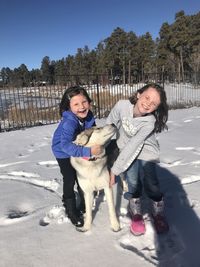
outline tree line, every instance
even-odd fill
[[[175,19],[173,23],[164,22],[161,27],[159,33],[159,37],[154,40],[148,31],[144,35],[138,36],[132,31],[128,32],[119,27],[113,30],[109,37],[99,42],[96,48],[91,50],[87,46],[77,49],[77,53],[58,60],[52,60],[46,55],[42,60],[40,69],[33,69],[29,71],[24,63],[13,70],[7,67],[1,68],[1,83],[4,85],[25,86],[34,85],[39,83],[58,84],[64,84],[66,80],[66,76],[95,74],[99,73],[103,73],[112,77],[122,77],[122,82],[131,82],[131,77],[139,75],[142,79],[146,73],[177,73],[178,79],[184,81],[184,74],[187,72],[199,73],[200,69],[200,12],[193,15],[186,15],[184,11],[180,11],[175,14]]]

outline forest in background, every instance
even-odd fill
[[[26,65],[22,64],[13,70],[7,67],[2,68],[0,74],[0,82],[1,86],[16,86],[18,87],[39,85],[39,83],[48,84],[55,84],[64,85],[66,82],[66,76],[96,74],[105,74],[111,77],[121,77],[121,82],[130,84],[132,76],[140,76],[142,81],[146,73],[177,73],[176,80],[185,82],[185,73],[199,73],[200,69],[200,12],[193,15],[186,15],[184,11],[180,11],[175,14],[175,21],[171,24],[164,22],[159,30],[159,37],[154,40],[148,31],[144,35],[138,36],[132,31],[128,32],[119,27],[113,30],[110,36],[98,43],[96,48],[91,50],[87,45],[82,48],[78,48],[75,55],[70,55],[57,60],[51,60],[47,55],[42,59],[40,69],[33,69],[29,71]]]

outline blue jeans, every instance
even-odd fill
[[[156,163],[154,162],[147,161],[136,159],[131,165],[124,173],[128,184],[128,192],[125,193],[124,196],[128,200],[132,198],[139,198],[142,194],[142,192],[143,188],[145,192],[148,197],[154,201],[159,201],[161,200],[163,195],[160,190],[159,186],[159,182],[157,177],[156,168]],[[143,180],[141,179],[142,177],[142,171],[143,173]]]

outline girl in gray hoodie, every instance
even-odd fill
[[[165,92],[162,86],[154,83],[146,85],[140,89],[128,100],[122,100],[118,101],[111,111],[107,119],[108,124],[114,123],[118,129],[117,138],[117,145],[119,149],[119,154],[111,169],[111,186],[115,181],[115,176],[123,174],[127,181],[128,185],[128,192],[123,196],[129,200],[129,210],[132,217],[131,232],[136,235],[140,235],[145,233],[145,226],[141,209],[141,202],[142,190],[143,186],[147,196],[152,200],[153,210],[152,216],[154,220],[155,226],[158,233],[162,233],[168,231],[168,224],[163,213],[164,206],[163,199],[163,195],[160,190],[156,170],[156,163],[159,162],[159,145],[156,139],[155,134],[167,128],[166,124],[168,117],[168,106]],[[143,173],[143,181],[141,178],[141,173]]]

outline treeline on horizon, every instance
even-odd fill
[[[33,69],[29,71],[26,65],[22,64],[13,70],[7,67],[1,68],[1,84],[5,85],[26,86],[33,85],[40,81],[50,84],[64,84],[66,80],[66,76],[76,75],[101,74],[106,74],[113,77],[118,76],[123,77],[123,81],[127,80],[127,77],[136,76],[140,75],[142,77],[147,73],[178,73],[184,82],[184,72],[193,72],[198,73],[200,70],[200,12],[193,15],[185,15],[185,11],[179,11],[175,16],[175,21],[171,24],[166,22],[161,25],[158,39],[154,40],[149,32],[141,36],[137,36],[133,31],[125,32],[122,28],[118,27],[114,29],[110,36],[97,44],[97,48],[90,50],[87,45],[83,48],[78,48],[76,55],[69,55],[65,58],[55,60],[51,60],[47,55],[42,59],[40,69]]]

